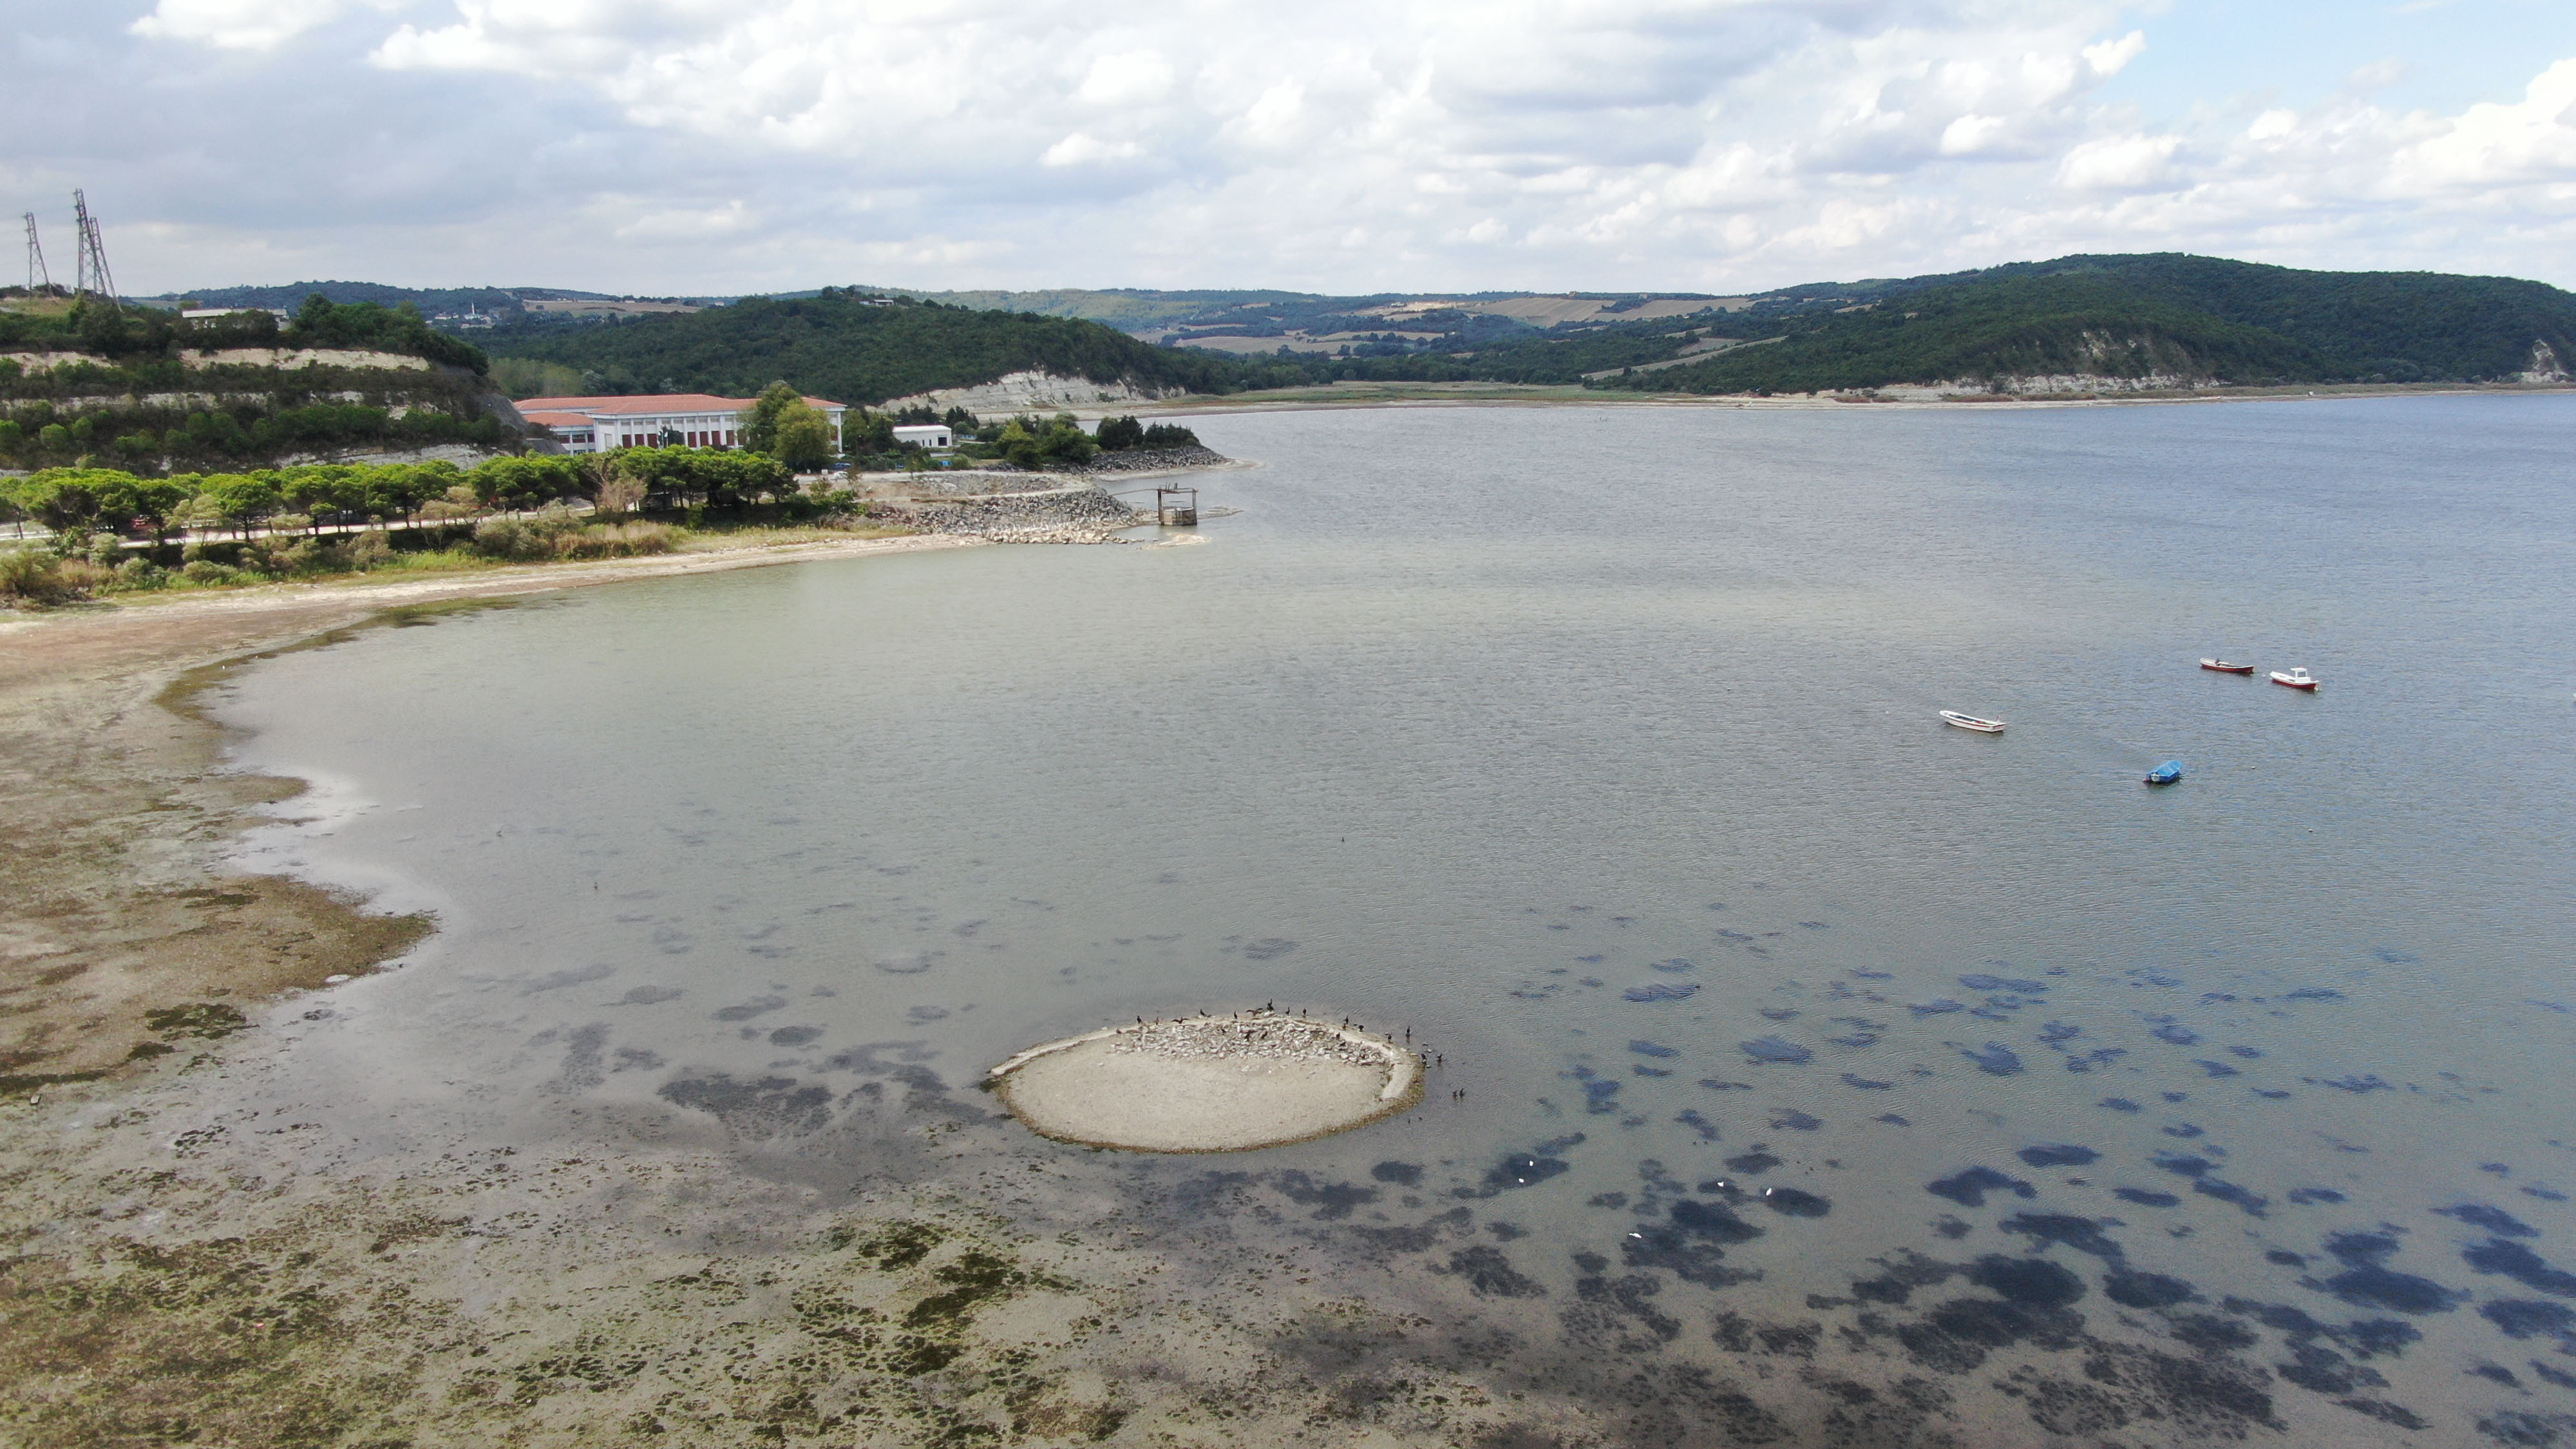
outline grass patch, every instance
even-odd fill
[[[676,552],[708,552],[747,547],[774,547],[798,544],[905,536],[918,531],[905,526],[858,523],[848,526],[808,525],[752,525],[720,530],[679,530]]]
[[[242,1029],[248,1024],[243,1012],[227,1004],[207,1002],[155,1010],[145,1013],[145,1022],[150,1029],[165,1037],[183,1036],[205,1039],[216,1039]]]

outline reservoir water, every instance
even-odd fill
[[[362,1152],[496,1141],[605,1152],[683,1137],[834,1192],[1042,1163],[1062,1190],[992,1204],[1050,1232],[1108,1219],[1170,1227],[1175,1254],[1309,1253],[1314,1291],[1410,1302],[1443,1354],[1502,1383],[1625,1396],[1636,1443],[1832,1437],[1851,1442],[2163,1442],[2254,1433],[2298,1443],[2576,1443],[2576,747],[2576,397],[2552,396],[2074,409],[1438,408],[1247,414],[1193,420],[1209,445],[1260,467],[1206,475],[1196,546],[974,549],[627,584],[363,633],[247,670],[216,698],[244,766],[316,782],[252,858],[439,915],[428,946],[278,1026],[292,1044],[259,1091],[329,1107]],[[1057,1147],[990,1119],[981,1070],[1023,1046],[1118,1020],[1269,1003],[1411,1033],[1440,1063],[1420,1112],[1354,1134],[1255,1154],[1156,1159]],[[2210,654],[2320,676],[2315,696],[2196,668]],[[1304,1366],[1325,1383],[1388,1373],[1358,1348]],[[2010,721],[1993,738],[1940,727],[1941,708]],[[2185,780],[2149,790],[2141,774],[2178,756]]]

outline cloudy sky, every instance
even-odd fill
[[[2312,267],[2492,271],[2576,286],[2576,4],[2566,0],[2058,0],[1393,0],[908,0],[10,0],[11,85],[0,91],[0,201],[38,213],[58,275],[71,270],[70,188],[85,187],[127,292],[343,277],[415,285],[546,285],[647,293],[734,292],[856,282],[932,287],[1092,286],[1734,291],[1823,279],[1919,273],[2082,251],[2186,250]]]

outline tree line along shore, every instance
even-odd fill
[[[859,451],[833,472],[828,429],[792,388],[770,388],[746,420],[746,448],[634,447],[601,453],[504,455],[464,468],[453,462],[309,464],[235,472],[152,475],[82,463],[0,478],[0,520],[18,535],[0,539],[0,606],[46,607],[110,595],[218,588],[359,573],[444,570],[497,564],[649,556],[746,530],[867,535],[915,531],[913,516],[869,495],[866,468],[895,462],[911,475],[950,470],[1073,471],[1159,462],[1200,445],[1186,427],[1110,417],[1088,432],[1069,414],[985,421],[951,408],[948,423],[975,430],[971,439],[938,458],[909,445],[881,454]],[[893,426],[891,415],[877,414],[859,439]]]

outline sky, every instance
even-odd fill
[[[2566,0],[2102,0],[1421,0],[906,0],[9,0],[10,84],[0,91],[0,201],[36,214],[56,276],[72,271],[71,189],[84,187],[126,293],[321,279],[706,295],[859,283],[924,288],[1271,287],[1328,292],[1534,290],[1741,292],[1804,282],[1944,271],[2081,252],[2185,251],[2304,267],[2494,273],[2576,286],[2576,4]]]

